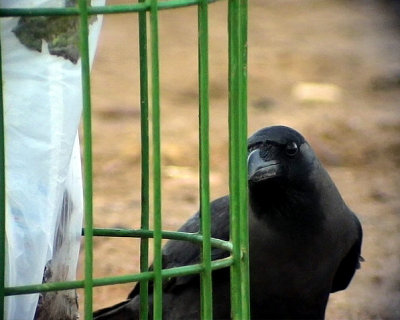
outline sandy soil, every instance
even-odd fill
[[[251,0],[249,12],[249,134],[262,127],[274,124],[293,126],[306,136],[325,164],[350,207],[358,214],[363,224],[365,235],[363,254],[366,260],[348,290],[332,295],[328,306],[327,319],[400,319],[400,200],[398,193],[400,182],[400,114],[399,109],[400,87],[391,77],[400,74],[400,28],[387,8],[368,0],[339,1],[305,0],[301,1],[279,0]],[[138,228],[140,224],[140,126],[137,16],[131,15],[106,16],[92,75],[94,147],[95,226]],[[163,227],[174,231],[198,208],[197,59],[197,14],[194,7],[160,12],[160,25],[163,185]],[[226,1],[210,5],[211,186],[213,199],[227,193],[228,178],[227,145],[227,50]],[[138,271],[138,240],[101,238],[95,240],[95,277],[119,275]],[[125,298],[132,284],[95,288],[94,308],[110,305]],[[305,92],[304,85],[311,82],[309,92]]]

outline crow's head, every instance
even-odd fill
[[[309,201],[315,201],[318,194],[317,190],[319,177],[321,171],[319,162],[315,154],[307,142],[301,134],[291,128],[283,126],[272,126],[260,130],[248,139],[248,178],[251,204],[254,210],[259,212],[266,208],[275,208],[279,211],[286,213],[299,210],[310,205]]]
[[[279,183],[284,183],[297,184],[297,182],[304,183],[304,179],[310,178],[313,169],[316,164],[316,156],[302,135],[296,131],[288,127],[280,126],[272,126],[260,130],[248,139],[248,177],[249,183],[254,185],[267,182],[272,183],[267,180],[279,180]]]

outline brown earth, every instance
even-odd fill
[[[400,29],[389,9],[373,1],[307,0],[300,1],[280,0],[251,0],[249,11],[249,133],[271,124],[282,124],[294,127],[306,136],[328,169],[346,201],[361,219],[365,235],[363,249],[364,262],[348,290],[332,295],[328,306],[327,319],[400,319],[400,200],[398,193],[400,182],[399,162],[400,158],[400,85],[392,77],[400,74]],[[137,14],[106,16],[92,73],[94,148],[94,201],[95,223],[97,227],[115,227],[140,228],[140,129]],[[176,230],[198,207],[198,180],[197,23],[197,13],[195,7],[160,12],[160,29],[163,184],[163,229]],[[210,27],[211,175],[212,199],[228,193],[227,128],[227,4],[223,1],[210,5],[209,15]],[[138,239],[97,238],[94,247],[96,277],[127,274],[138,270]],[[133,284],[129,284],[95,288],[94,309],[124,300]]]

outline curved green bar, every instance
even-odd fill
[[[84,288],[85,286],[84,280],[55,282],[41,284],[11,287],[5,288],[5,296],[27,294],[42,292],[67,290],[79,288]],[[113,276],[101,278],[93,278],[93,287],[134,282],[145,280],[152,280],[154,277],[154,271],[146,271],[148,272],[137,273],[119,276]],[[202,272],[204,268],[202,263],[167,269],[162,269],[161,273],[162,279],[194,274]],[[215,260],[211,262],[211,269],[215,270],[231,266],[234,260],[231,256],[226,258]]]
[[[51,16],[80,15],[80,9],[72,6],[67,8],[6,8],[0,9],[0,17],[25,16]],[[146,11],[150,10],[150,5],[147,1],[138,3],[126,5],[118,5],[100,6],[88,7],[88,15],[101,14],[110,14],[125,13]],[[188,6],[197,5],[203,1],[199,0],[172,0],[170,1],[162,1],[157,4],[157,10],[173,9]],[[217,2],[222,0],[208,0],[209,3]]]
[[[119,237],[151,238],[153,238],[153,230],[129,229],[111,229],[93,228],[93,236]],[[203,240],[203,235],[196,233],[191,233],[175,231],[162,231],[162,239],[170,239],[177,240],[188,241],[201,244]],[[233,248],[231,242],[215,238],[211,238],[211,243],[212,247],[218,248],[232,252]],[[84,236],[84,229],[83,234]]]

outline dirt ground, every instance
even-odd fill
[[[280,124],[294,127],[306,136],[328,169],[347,203],[360,217],[364,230],[363,254],[365,261],[347,291],[331,295],[326,319],[400,319],[400,198],[398,194],[400,183],[400,87],[399,83],[400,67],[400,28],[390,9],[374,1],[306,0],[251,0],[249,4],[249,93],[248,98],[249,134],[267,125]],[[137,15],[106,16],[92,73],[94,148],[94,198],[95,226],[140,228],[140,125]],[[195,7],[160,12],[161,98],[162,120],[163,229],[176,230],[198,207],[198,175],[197,28]],[[210,5],[209,20],[210,24],[211,190],[213,199],[228,193],[227,66],[227,4],[223,1]],[[101,238],[95,241],[95,277],[120,275],[137,271],[139,266],[138,240]],[[132,284],[95,288],[94,309],[121,301],[126,297]]]

